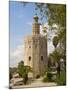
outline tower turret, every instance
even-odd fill
[[[33,35],[40,34],[40,23],[38,23],[38,18],[39,20],[38,16],[34,16],[34,21],[32,27],[33,32],[32,30]]]

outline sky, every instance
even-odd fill
[[[32,33],[32,29],[33,17],[35,14],[36,13],[35,8],[35,4],[33,3],[29,3],[24,6],[21,2],[17,1],[10,1],[9,4],[9,23],[10,37],[10,67],[14,67],[17,66],[18,62],[24,59],[23,55],[24,57],[24,36],[31,35]],[[52,52],[54,48],[52,44],[52,42],[47,42],[49,43],[48,46],[48,52]],[[47,19],[46,17],[44,21],[43,19],[43,22],[47,23]],[[41,23],[41,20],[38,21]],[[38,16],[40,17],[39,13]],[[42,31],[41,34],[43,34]]]

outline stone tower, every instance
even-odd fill
[[[38,16],[34,16],[34,21],[32,27],[32,35],[30,36],[26,36],[24,39],[24,47],[25,45],[24,50],[24,65],[27,65],[31,67],[33,71],[33,77],[36,78],[38,76],[44,75],[43,74],[45,71],[46,70],[48,61],[47,60],[47,38],[46,40],[45,36],[41,35],[40,32],[40,24],[38,22],[38,18],[39,20]]]

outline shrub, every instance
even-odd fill
[[[43,82],[52,82],[52,74],[49,72],[48,71],[46,77],[43,78]]]
[[[52,75],[49,71],[47,74],[48,81],[52,81]]]
[[[46,77],[44,77],[42,81],[44,82],[48,82],[48,78]]]
[[[27,84],[28,78],[28,74],[25,74],[24,78],[23,79],[23,83],[26,84]]]
[[[56,81],[58,85],[66,85],[66,73],[65,72],[61,72],[60,75],[61,76],[56,78],[58,79]]]

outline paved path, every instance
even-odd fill
[[[15,88],[21,88],[34,87],[45,87],[52,86],[56,86],[58,84],[51,82],[47,82],[45,83],[41,81],[43,79],[41,78],[34,80],[31,84],[27,85],[15,86],[12,87]]]

